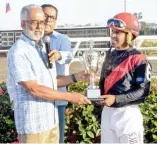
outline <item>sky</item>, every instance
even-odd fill
[[[124,0],[0,0],[0,29],[5,30],[17,30],[21,29],[20,24],[20,12],[22,7],[29,4],[36,4],[40,5],[45,4],[51,4],[57,7],[59,12],[58,21],[57,20],[57,25],[73,24],[75,25],[79,24],[84,25],[88,23],[95,24],[106,25],[106,21],[110,18],[111,18],[116,14],[124,11]],[[136,13],[142,12],[143,17],[140,21],[153,22],[157,23],[157,0],[126,0],[126,10],[127,12]],[[6,1],[8,1],[10,5],[11,9],[8,13],[5,13],[6,3]]]

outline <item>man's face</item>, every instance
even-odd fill
[[[111,37],[112,47],[120,49],[125,47],[123,46],[126,45],[126,33],[122,31],[114,29],[112,29]]]
[[[56,14],[56,10],[55,9],[50,7],[46,7],[45,9],[44,7],[44,11],[43,9],[45,16],[46,20],[45,18],[45,34],[48,34],[53,32],[56,25],[57,15]]]
[[[23,22],[22,26],[24,30],[24,33],[31,39],[37,41],[41,39],[43,37],[44,33],[44,29],[45,17],[43,12],[42,9],[38,8],[34,8],[30,9],[30,10],[27,16],[27,21],[23,21]]]

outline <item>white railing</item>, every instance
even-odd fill
[[[72,38],[71,39],[70,38],[71,42],[76,42],[76,44],[73,50],[73,55],[75,56],[77,52],[81,51],[80,52],[80,54],[86,50],[85,48],[80,48],[81,42],[87,42],[91,40],[95,42],[102,41],[109,41],[111,40],[110,37],[96,37],[94,38]],[[144,40],[157,40],[157,36],[140,36],[136,38],[137,44],[133,47],[135,47],[140,50],[142,51],[155,50],[156,52],[157,48],[158,47],[141,47],[141,43],[142,44]],[[100,52],[105,53],[107,51],[108,51],[109,48],[93,48],[97,51],[102,51]],[[155,56],[151,56],[147,58],[150,60],[157,60],[157,57]],[[78,61],[80,59],[76,58],[75,57],[74,61]]]
[[[70,38],[71,43],[72,42],[76,42],[76,44],[74,48],[73,49],[73,55],[75,56],[78,51],[83,52],[87,49],[83,48],[80,48],[81,42],[87,42],[91,40],[95,42],[102,41],[109,41],[111,40],[110,37],[90,37],[88,38]],[[137,42],[137,45],[135,47],[140,50],[142,51],[155,50],[156,52],[157,48],[158,47],[141,47],[141,43],[142,44],[144,40],[157,40],[158,37],[156,36],[140,36],[136,38]],[[101,51],[103,55],[106,51],[108,51],[109,48],[95,48],[97,49],[93,48],[97,51]],[[157,60],[157,57],[155,56],[151,56],[147,58],[150,60]],[[0,54],[2,53],[6,53],[7,55],[8,51],[9,50],[0,50]],[[78,58],[75,58],[74,61],[78,61]]]
[[[87,42],[91,40],[94,41],[98,42],[96,41],[109,41],[111,40],[110,37],[96,37],[94,38],[73,38],[69,39],[72,41],[70,42],[76,42],[75,48],[73,50],[73,55],[75,55],[78,50],[80,46],[81,42]],[[137,43],[135,43],[134,47],[135,47],[141,50],[148,50],[150,49],[151,51],[150,47],[146,48],[141,47],[142,44],[144,40],[157,40],[158,37],[156,36],[141,36],[137,37],[135,41],[137,41]],[[152,48],[155,50],[155,47]]]
[[[75,54],[78,50],[80,46],[81,42],[87,42],[91,40],[96,41],[96,42],[99,41],[109,41],[111,40],[110,37],[91,37],[87,38],[83,37],[84,38],[70,38],[71,43],[72,42],[76,42],[75,49],[74,47],[73,52],[74,56]],[[137,44],[135,44],[135,47],[141,50],[150,50],[148,49],[152,50],[155,50],[155,47],[141,47],[141,43],[142,44],[144,40],[158,40],[158,37],[156,36],[139,36],[136,38]],[[9,51],[7,50],[0,50],[0,53],[6,53]]]
[[[74,49],[73,50],[73,55],[75,55],[78,50],[80,46],[81,42],[87,42],[91,40],[95,41],[93,42],[104,41],[110,41],[111,40],[110,37],[96,37],[94,38],[71,38],[71,40],[70,38],[71,42],[77,42]]]
[[[9,50],[0,50],[0,54],[6,53],[7,55],[8,51]]]
[[[74,61],[79,61],[79,57],[78,59],[79,53],[81,56],[84,52],[85,50],[86,52],[86,48],[80,48],[81,43],[84,42],[90,42],[88,41],[93,40],[95,42],[100,42],[98,41],[103,42],[112,40],[110,38],[110,37],[92,37],[87,38],[70,38],[71,43],[72,42],[76,42],[75,47],[73,49],[73,53],[74,57],[76,54],[77,56],[78,57],[74,58]],[[136,38],[137,43],[135,47],[140,50],[143,51],[153,50],[156,51],[157,49],[157,47],[141,47],[141,43],[142,44],[144,40],[157,40],[158,37],[156,36],[139,36],[138,38],[137,36],[137,40]],[[94,48],[96,51],[100,51],[102,55],[105,55],[106,51],[108,51],[109,48]],[[157,56],[148,56],[149,61],[150,60],[154,60],[157,61]],[[0,50],[0,54],[2,53],[6,53],[7,55],[8,51],[9,50]]]
[[[139,36],[136,38],[137,42],[136,47],[141,47],[141,46],[145,39],[146,40],[158,40],[158,37],[156,36]]]

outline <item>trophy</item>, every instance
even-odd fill
[[[87,90],[86,89],[86,94],[87,98],[91,100],[92,101],[96,101],[103,100],[100,97],[101,93],[100,92],[100,88],[99,90],[95,84],[95,76],[97,73],[99,68],[99,64],[100,56],[98,52],[94,51],[93,47],[94,43],[91,39],[89,49],[85,52],[84,52],[83,56],[83,60],[85,67],[87,71],[90,75],[90,83]]]

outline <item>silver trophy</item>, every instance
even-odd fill
[[[99,69],[99,64],[100,56],[98,52],[94,51],[93,47],[94,43],[91,39],[89,48],[85,53],[84,51],[83,58],[84,64],[87,71],[90,75],[90,83],[87,90],[86,89],[86,94],[87,98],[93,101],[96,101],[101,100],[100,95],[101,95],[100,91],[95,84],[95,77]]]

